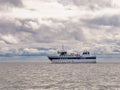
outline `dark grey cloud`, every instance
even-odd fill
[[[8,7],[13,6],[18,7],[22,7],[23,5],[23,4],[22,0],[0,0],[0,4],[1,8],[5,5]]]
[[[90,25],[89,26],[91,25],[94,26],[98,25],[96,26],[109,26],[116,27],[120,27],[120,19],[119,15],[116,15],[110,16],[104,15],[106,16],[96,17],[92,19],[81,20],[86,23],[88,24],[86,25]]]
[[[106,7],[111,7],[112,5],[111,6],[111,1],[108,2],[108,0],[58,0],[58,2],[66,6],[67,5],[74,5],[80,7],[78,6],[83,6],[88,8],[92,10]]]
[[[120,47],[114,47],[113,52],[120,53]]]

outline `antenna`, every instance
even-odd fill
[[[64,52],[64,45],[62,45],[62,49]]]

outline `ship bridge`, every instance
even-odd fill
[[[64,56],[67,55],[67,51],[58,51],[58,53],[60,56]]]
[[[89,51],[85,51],[81,54],[84,55],[90,55],[90,52]]]

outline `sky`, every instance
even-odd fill
[[[115,54],[120,52],[120,0],[0,0],[0,55],[6,55],[10,54],[15,55],[28,55],[26,54],[35,55],[48,53],[54,53],[57,51],[56,50],[60,49],[63,44],[67,51],[71,51],[70,52],[82,51],[86,49],[98,53],[115,53]]]

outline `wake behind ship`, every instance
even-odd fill
[[[95,55],[91,55],[89,51],[85,51],[81,54],[83,55],[77,54],[73,54],[75,53],[69,54],[66,52],[68,51],[62,50],[57,52],[58,54],[59,55],[52,56],[48,56],[49,60],[54,63],[96,63],[96,56]]]

